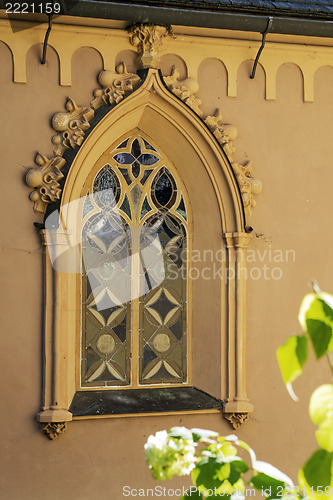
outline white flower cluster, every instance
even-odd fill
[[[181,476],[188,475],[195,466],[196,459],[195,454],[195,445],[193,439],[174,438],[169,436],[166,430],[150,435],[145,446],[146,461],[154,478],[160,480],[170,479],[175,475]]]

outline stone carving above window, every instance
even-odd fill
[[[213,116],[207,116],[204,121],[207,125],[220,144],[223,148],[229,159],[232,163],[232,155],[235,151],[235,146],[234,148],[233,142],[237,137],[237,129],[235,126],[228,124],[224,124],[222,120],[222,115],[219,109],[216,110]]]
[[[139,55],[137,59],[137,63],[140,68],[159,68],[160,58],[158,52],[166,36],[172,36],[171,26],[166,26],[151,24],[136,24],[129,28],[130,38],[130,43],[138,48]]]
[[[194,78],[190,78],[180,79],[180,73],[178,69],[174,65],[172,72],[170,76],[164,77],[164,81],[170,90],[186,104],[197,114],[198,114],[201,118],[203,114],[200,108],[201,100],[195,95],[199,89],[199,84]]]
[[[231,164],[241,191],[245,213],[246,218],[249,219],[252,214],[252,208],[256,207],[256,202],[253,196],[259,194],[262,190],[262,183],[259,179],[252,177],[252,162],[250,161],[244,165],[237,163],[233,163]]]
[[[90,127],[90,122],[94,116],[95,110],[104,105],[113,105],[119,103],[124,97],[126,93],[130,93],[140,81],[140,76],[128,72],[125,63],[121,63],[116,68],[116,72],[108,71],[102,71],[99,76],[99,82],[103,88],[95,90],[94,94],[95,98],[91,101],[90,106],[84,107],[77,106],[73,99],[68,98],[66,104],[66,112],[58,112],[53,116],[52,126],[59,133],[53,137],[52,142],[57,146],[53,152],[54,158],[49,159],[38,152],[35,162],[38,166],[28,170],[26,177],[27,186],[34,188],[30,195],[30,199],[34,202],[34,212],[45,213],[48,204],[60,199],[61,189],[59,182],[63,177],[61,170],[66,163],[65,159],[61,158],[66,150],[80,147],[84,141],[85,133]]]
[[[253,195],[259,194],[262,189],[262,184],[260,180],[252,176],[252,161],[248,162],[243,165],[233,161],[233,156],[235,149],[233,142],[237,137],[237,128],[231,124],[223,124],[222,115],[219,109],[216,108],[215,115],[206,117],[204,121],[210,129],[224,150],[230,162],[236,177],[241,192],[246,218],[249,219],[252,213],[252,209],[256,204]]]
[[[79,147],[82,143],[84,139],[84,132],[90,127],[89,122],[94,117],[94,110],[89,107],[78,107],[72,99],[68,98],[66,105],[67,113],[61,112],[55,114],[52,120],[52,126],[59,133],[53,137],[52,141],[57,147],[54,151],[55,156],[61,156],[67,149]]]
[[[245,218],[249,219],[252,213],[252,209],[256,204],[253,195],[259,194],[262,189],[262,184],[260,180],[253,178],[252,173],[252,163],[248,162],[244,165],[233,162],[232,155],[235,151],[233,143],[237,136],[237,129],[233,125],[223,124],[221,112],[217,109],[213,116],[209,116],[204,119],[205,122],[219,142],[229,159],[236,177],[241,193],[244,206]],[[161,26],[149,24],[136,24],[130,28],[130,42],[134,45],[138,47],[139,56],[137,60],[138,66],[142,68],[158,68],[159,58],[158,51],[162,43],[164,37],[172,34],[168,26]],[[196,95],[199,89],[199,85],[196,79],[189,77],[180,79],[180,72],[178,68],[174,66],[170,75],[164,77],[164,82],[171,91],[195,112],[198,116],[203,117],[203,113],[200,108],[201,104],[201,100]]]
[[[38,153],[36,157],[35,162],[38,166],[31,169],[27,172],[26,178],[26,182],[28,186],[35,189],[30,194],[30,198],[34,204],[34,211],[44,213],[48,204],[60,199],[61,194],[61,190],[59,182],[63,177],[61,170],[65,164],[65,159],[59,157],[55,157],[50,159],[43,155]]]
[[[65,164],[65,160],[56,161],[66,150],[80,147],[84,141],[85,133],[90,127],[90,123],[97,109],[105,105],[116,105],[124,99],[125,95],[133,92],[141,80],[137,74],[128,72],[125,63],[121,62],[114,71],[102,71],[98,78],[101,88],[94,91],[94,98],[87,107],[80,107],[69,97],[66,103],[66,112],[60,112],[55,114],[52,121],[52,126],[58,133],[51,140],[56,146],[53,159],[48,159],[42,155],[37,155],[36,162],[39,166],[28,171],[26,178],[27,184],[35,189],[30,195],[30,199],[34,202],[34,211],[44,213],[48,204],[59,199],[61,194],[61,189],[59,181],[64,176],[60,171]],[[233,161],[233,154],[235,150],[233,142],[237,137],[237,130],[235,126],[223,123],[221,111],[217,109],[214,115],[203,118],[203,113],[200,107],[202,102],[196,95],[199,89],[199,83],[192,77],[180,78],[180,70],[174,66],[169,76],[164,77],[164,82],[168,89],[194,111],[204,121],[218,141],[229,159],[241,192],[246,220],[250,218],[253,208],[256,204],[254,196],[262,191],[262,182],[252,176],[252,162],[241,164]],[[130,37],[131,43],[137,46],[140,54],[138,65],[146,68],[155,67],[158,59],[158,50],[164,37],[171,34],[169,27],[143,24],[145,25],[134,25],[130,30]]]
[[[129,73],[127,70],[125,63],[120,63],[116,68],[116,72],[110,71],[102,71],[99,76],[98,80],[103,89],[97,89],[94,93],[95,98],[91,103],[92,108],[95,110],[104,105],[112,105],[117,104],[124,98],[125,94],[132,92],[135,86],[140,82],[140,78],[137,74]]]

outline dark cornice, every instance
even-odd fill
[[[195,0],[190,2],[186,0],[168,0],[164,2],[152,0],[130,2],[126,1],[74,0],[57,0],[62,4],[64,14],[70,16],[118,20],[125,21],[129,25],[133,23],[148,23],[178,25],[230,30],[257,32],[263,33],[267,26],[267,20],[269,16],[274,17],[269,32],[272,33],[333,38],[333,15],[329,12],[332,7],[324,0],[313,2],[306,1],[303,5],[297,0],[293,2],[262,0],[253,1],[245,0],[218,0]],[[5,0],[0,0],[0,8],[5,8]]]

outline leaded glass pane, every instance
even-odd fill
[[[130,315],[130,304],[128,300],[131,283],[131,234],[128,224],[120,211],[116,211],[115,207],[120,196],[119,181],[115,174],[108,166],[102,169],[96,177],[94,183],[94,199],[101,210],[89,218],[84,225],[82,235],[82,252],[84,271],[82,278],[83,287],[82,328],[82,385],[86,386],[121,385],[130,385],[130,359],[131,341],[129,333]]]
[[[183,224],[173,215],[167,212],[160,215],[160,221],[154,216],[147,220],[141,231],[145,234],[147,225],[150,238],[155,234],[158,238],[162,249],[164,266],[164,275],[161,284],[156,286],[161,278],[152,261],[150,268],[145,270],[153,279],[152,290],[140,298],[140,311],[142,335],[141,341],[140,378],[140,383],[154,383],[161,384],[180,383],[186,381],[187,374],[186,309],[186,297],[187,289],[186,262],[182,260],[186,250],[186,230]],[[141,279],[147,279],[143,275]],[[150,229],[153,228],[154,234]]]
[[[109,386],[128,385],[134,387],[143,384],[181,384],[187,382],[187,262],[185,257],[187,250],[187,217],[184,193],[168,166],[168,160],[140,134],[134,134],[121,140],[116,147],[107,151],[108,159],[95,177],[88,191],[90,198],[84,205],[84,214],[87,219],[82,231],[82,251],[84,270],[82,277],[82,386]],[[138,359],[131,359],[131,352],[138,352]]]

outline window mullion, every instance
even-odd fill
[[[140,285],[140,231],[140,226],[134,225],[132,227],[132,266],[130,280],[131,278],[132,290],[132,307],[131,316],[132,320],[131,337],[131,369],[132,387],[137,387],[139,379],[139,307]]]

